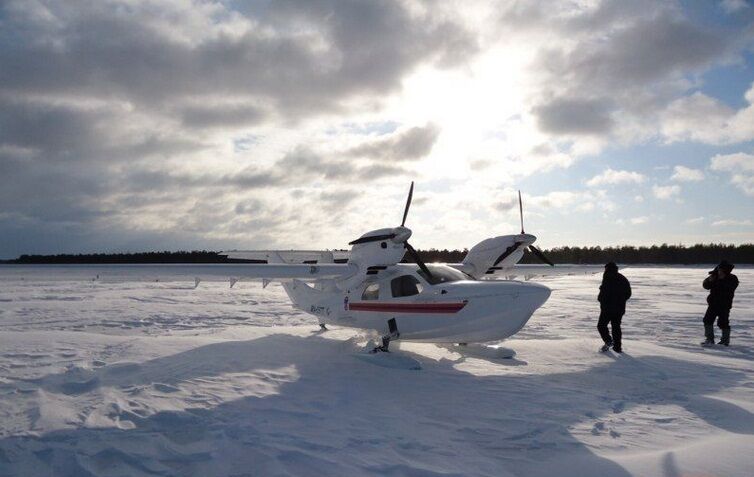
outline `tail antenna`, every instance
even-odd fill
[[[522,203],[521,195],[521,191],[519,189],[518,193],[519,205],[520,216],[521,228],[521,234],[524,234],[523,216]]]

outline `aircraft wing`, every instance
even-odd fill
[[[289,263],[293,264],[314,263],[333,263],[337,260],[342,261],[348,260],[351,252],[343,250],[324,251],[316,250],[234,250],[221,252],[221,255],[224,255],[231,259],[235,259],[250,260],[269,263]]]
[[[325,263],[327,264],[252,264],[244,265],[238,272],[237,278],[244,280],[253,279],[276,280],[289,280],[293,279],[304,280],[314,280],[347,278],[356,272],[357,268],[353,265],[345,264]]]
[[[527,280],[537,277],[544,277],[595,274],[604,271],[603,265],[586,265],[558,264],[553,267],[546,265],[540,265],[518,264],[512,267],[493,267],[480,279],[495,280],[512,280],[516,279],[523,280]],[[448,264],[448,265],[461,271],[465,271],[466,263]]]
[[[520,279],[527,280],[538,277],[570,276],[577,275],[586,275],[604,272],[604,266],[600,265],[586,265],[558,264],[553,267],[544,265],[517,264],[516,266],[504,268],[496,268],[489,271],[484,277],[486,279]]]

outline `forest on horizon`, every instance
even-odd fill
[[[612,261],[622,264],[713,264],[725,259],[735,264],[754,264],[754,243],[737,245],[725,244],[698,244],[691,246],[662,244],[649,246],[583,247],[558,247],[543,250],[544,254],[556,264],[602,264]],[[243,263],[252,261],[231,259],[221,256],[218,251],[169,251],[151,252],[38,255],[21,255],[18,259],[0,261],[6,264],[132,264],[163,263]],[[467,250],[428,249],[418,251],[424,261],[453,263],[462,261]],[[528,249],[520,263],[529,264],[541,263]],[[408,255],[405,261],[411,261]]]

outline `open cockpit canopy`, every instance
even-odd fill
[[[432,274],[429,276],[422,270],[418,268],[417,272],[427,283],[434,285],[465,280],[475,280],[473,277],[459,270],[446,265],[436,264],[425,264]]]

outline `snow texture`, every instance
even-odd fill
[[[292,309],[280,285],[240,282],[230,290],[227,277],[240,275],[237,267],[209,266],[0,266],[0,476],[330,475],[431,476],[754,476],[754,292],[754,269],[735,269],[741,281],[731,316],[732,347],[700,348],[705,293],[700,286],[708,268],[625,268],[634,290],[624,321],[624,354],[597,353],[600,343],[596,329],[598,273],[540,279],[554,290],[550,300],[518,335],[504,342],[503,354],[481,348],[402,343],[390,355],[363,357],[370,336],[344,327],[321,333],[314,318]],[[203,281],[193,290],[196,275]]]

